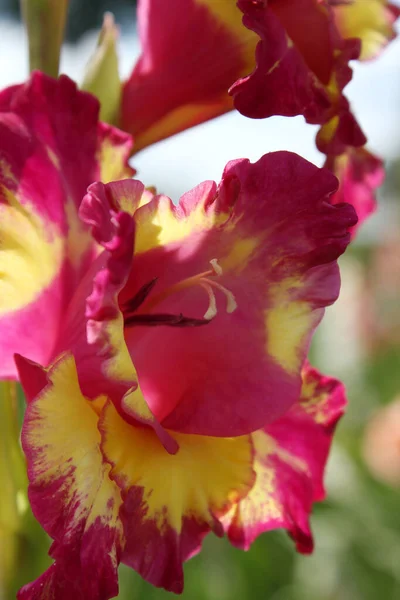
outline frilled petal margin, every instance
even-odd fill
[[[120,131],[98,123],[98,103],[94,97],[79,91],[71,80],[64,76],[54,80],[40,73],[34,73],[26,84],[7,89],[0,94],[0,132],[2,141],[0,155],[0,349],[1,358],[0,377],[16,377],[13,352],[23,352],[26,356],[43,364],[48,364],[64,313],[76,286],[93,257],[94,249],[90,233],[78,217],[78,208],[89,184],[96,180],[127,176],[131,173],[126,163],[130,148],[130,137]]]
[[[32,397],[27,407],[22,433],[22,443],[28,461],[29,499],[34,514],[46,531],[54,540],[50,553],[55,562],[45,574],[35,582],[22,588],[19,598],[40,600],[72,598],[102,599],[114,597],[118,592],[117,571],[123,544],[122,526],[118,515],[121,503],[120,490],[109,477],[110,466],[104,462],[100,448],[100,434],[97,427],[98,413],[105,401],[100,398],[92,403],[81,394],[73,358],[67,355],[59,359],[47,373],[40,367],[27,362],[21,357],[16,357],[21,381]]]
[[[294,540],[298,551],[309,554],[313,548],[313,541],[309,524],[309,517],[313,502],[322,500],[325,495],[323,480],[324,471],[335,427],[343,413],[346,403],[344,387],[339,381],[322,375],[308,365],[303,369],[303,382],[300,400],[280,419],[262,430],[251,435],[255,453],[254,466],[256,473],[255,483],[249,494],[235,506],[223,520],[230,541],[236,546],[247,549],[260,533],[276,528],[285,528]]]
[[[255,118],[263,118],[275,115],[293,116],[302,114],[312,123],[322,122],[331,104],[326,88],[333,70],[334,35],[328,13],[320,3],[311,3],[307,1],[289,2],[239,0],[238,5],[243,13],[243,24],[261,37],[256,50],[256,69],[246,77],[236,82],[230,89],[236,107],[243,115]]]
[[[87,361],[84,370],[80,369],[80,378],[84,390],[90,391],[91,398],[98,393],[107,394],[126,417],[153,428],[168,451],[174,454],[177,450],[176,441],[166,432],[150,409],[138,384],[137,373],[124,339],[124,319],[119,307],[118,297],[127,280],[131,269],[134,245],[135,225],[132,214],[140,204],[144,194],[144,185],[138,181],[126,180],[107,185],[93,183],[82,203],[80,213],[82,220],[91,227],[93,235],[98,244],[104,248],[103,268],[99,268],[94,277],[92,294],[87,298],[85,316],[87,320],[86,339],[78,353],[83,351],[95,364],[93,371],[98,374],[88,384]]]
[[[317,137],[317,145],[321,152],[339,154],[343,152],[345,146],[363,146],[367,140],[351,112],[349,103],[342,92],[353,76],[348,61],[359,58],[361,41],[355,38],[347,39],[342,37],[336,25],[333,9],[329,2],[316,2],[308,0],[239,0],[238,5],[243,13],[243,22],[245,26],[259,35],[260,39],[256,49],[256,69],[247,76],[238,80],[229,90],[234,98],[235,107],[244,115],[254,118],[263,118],[275,115],[294,116],[303,114],[307,122],[324,125]]]

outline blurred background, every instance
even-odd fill
[[[186,565],[185,600],[355,600],[400,600],[400,224],[400,40],[395,40],[375,62],[354,65],[355,76],[346,90],[357,116],[369,139],[369,148],[387,161],[387,179],[379,194],[379,211],[363,227],[357,239],[341,262],[343,287],[340,300],[330,308],[313,344],[311,361],[324,372],[338,377],[346,383],[350,403],[348,413],[339,426],[327,473],[328,500],[315,507],[312,523],[317,547],[311,558],[296,554],[291,542],[283,532],[264,533],[246,554],[233,548],[225,541],[209,537],[201,554]],[[315,128],[305,124],[302,118],[253,121],[232,113],[153,146],[134,157],[134,165],[145,185],[154,185],[176,201],[183,192],[205,179],[219,179],[226,161],[245,156],[254,161],[267,151],[279,149],[293,150],[320,166],[322,158],[314,146]],[[71,0],[67,34],[61,70],[79,81],[95,43],[105,10],[111,10],[121,26],[120,51],[121,74],[127,77],[140,51],[136,33],[134,0]],[[0,0],[0,87],[21,81],[27,77],[27,44],[19,20],[17,0]],[[122,566],[120,600],[163,600],[172,595],[148,585]],[[35,564],[28,550],[21,558],[18,585],[39,575],[40,556]],[[38,529],[38,540],[48,543]]]

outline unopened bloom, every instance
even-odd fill
[[[323,377],[304,364],[312,335],[327,305],[335,301],[339,291],[337,259],[349,242],[348,228],[357,221],[352,206],[329,201],[338,186],[335,176],[286,151],[263,156],[255,165],[243,159],[227,164],[220,185],[206,181],[184,195],[176,206],[164,195],[155,196],[135,179],[90,184],[86,194],[87,177],[102,175],[103,126],[97,124],[95,101],[65,78],[55,81],[35,73],[28,85],[3,91],[2,181],[3,253],[7,276],[1,280],[1,297],[6,299],[0,333],[5,376],[16,376],[11,357],[17,352],[17,369],[29,403],[22,435],[30,482],[29,497],[35,515],[54,541],[50,553],[55,562],[46,573],[20,591],[20,599],[109,598],[117,594],[117,566],[122,560],[154,584],[178,592],[183,589],[182,563],[200,548],[203,537],[212,530],[219,536],[226,530],[233,543],[246,547],[259,532],[278,526],[287,528],[302,552],[312,548],[308,517],[313,501],[322,498],[322,474],[333,428],[344,407],[343,390],[339,383]],[[117,177],[124,171],[127,139],[114,129],[106,129],[109,152],[117,142],[111,174]],[[91,144],[83,156],[80,152],[81,128]],[[19,326],[18,338],[5,335]],[[20,135],[33,144],[20,144]]]

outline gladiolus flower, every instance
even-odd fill
[[[154,584],[180,593],[183,585],[182,563],[199,550],[203,538],[210,530],[221,536],[225,529],[234,544],[246,547],[259,532],[275,527],[287,527],[301,552],[312,548],[308,518],[312,503],[322,497],[322,474],[333,428],[344,407],[343,391],[339,383],[323,377],[305,365],[312,332],[339,291],[338,257],[347,246],[356,217],[351,205],[330,203],[338,184],[335,176],[286,151],[267,155],[254,164],[242,159],[227,164],[220,185],[206,181],[184,195],[176,206],[165,196],[154,196],[136,179],[91,184],[81,203],[88,177],[103,174],[96,102],[65,78],[55,81],[36,73],[28,85],[3,91],[2,205],[5,227],[0,230],[7,276],[1,282],[4,303],[0,334],[8,377],[14,376],[10,356],[17,350],[16,363],[28,402],[22,436],[30,483],[29,496],[34,514],[54,541],[49,552],[55,562],[39,579],[20,590],[21,599],[108,599],[117,593],[117,568],[121,560]],[[127,140],[119,131],[107,128],[108,151],[118,144],[111,173],[123,172]],[[93,144],[82,155],[79,141]],[[4,335],[17,329],[20,340]]]

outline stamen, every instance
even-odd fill
[[[208,320],[212,320],[216,316],[217,312],[217,307],[215,295],[210,284],[209,280],[205,279],[198,282],[206,291],[209,297],[209,306],[206,312],[203,317],[204,319]]]
[[[234,294],[228,289],[224,286],[211,279],[206,279],[207,283],[211,286],[216,288],[222,292],[226,296],[227,302],[226,311],[230,314],[234,312],[238,306]]]

